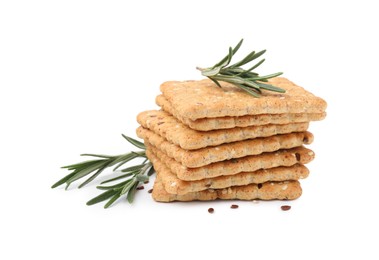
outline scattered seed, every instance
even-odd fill
[[[258,189],[261,189],[262,188],[262,184],[260,183],[257,185]]]
[[[231,207],[233,209],[237,209],[239,206],[235,204],[232,204]]]
[[[144,188],[144,186],[140,186],[135,189],[139,190],[143,190]]]
[[[301,157],[302,156],[298,153],[295,153],[295,154],[297,161],[300,161]]]
[[[282,207],[281,205],[281,209],[284,211],[287,211],[291,209],[291,206],[287,205],[283,205]]]
[[[152,193],[153,191],[153,189],[151,189],[147,191],[149,192],[147,193]]]
[[[213,212],[214,214],[214,209],[212,208],[210,208],[209,207],[208,212],[212,214]]]

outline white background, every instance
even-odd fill
[[[236,259],[340,259],[349,256],[354,259],[378,259],[378,154],[376,150],[378,127],[374,125],[378,120],[378,15],[373,1],[193,1],[20,1],[0,1],[0,86],[1,212],[0,217],[1,259],[117,259],[145,258],[156,259]],[[95,183],[79,190],[74,187],[65,192],[63,188],[51,190],[50,185],[68,173],[59,167],[82,160],[78,155],[85,152],[115,154],[127,152],[132,148],[121,137],[121,133],[135,137],[136,115],[142,111],[155,108],[154,99],[159,92],[159,84],[167,80],[201,79],[195,66],[211,66],[226,53],[228,47],[237,43],[241,38],[246,39],[240,51],[241,56],[251,50],[268,49],[260,73],[284,71],[286,77],[325,99],[329,103],[327,119],[310,125],[316,141],[309,147],[316,152],[316,158],[309,166],[312,175],[301,183],[305,192],[299,200],[288,202],[293,208],[287,212],[280,211],[281,202],[238,202],[240,209],[229,209],[232,202],[179,203],[165,204],[154,202],[147,191],[151,184],[137,194],[134,205],[123,200],[106,211],[99,205],[88,207],[85,202],[98,194]],[[209,207],[216,208],[213,216],[206,211]]]

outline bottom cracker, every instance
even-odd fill
[[[154,184],[152,196],[155,201],[161,202],[184,201],[193,201],[198,200],[203,201],[207,201],[219,199],[226,200],[253,200],[257,199],[264,200],[292,200],[301,196],[302,190],[299,181],[272,182],[268,182],[261,184],[253,184],[242,186],[235,186],[223,189],[213,189],[188,193],[182,195],[172,194],[168,193],[164,188],[163,184],[160,179],[159,173],[157,170],[157,177]]]

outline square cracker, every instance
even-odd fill
[[[219,199],[226,200],[253,200],[257,199],[264,200],[291,200],[299,198],[302,194],[302,190],[299,181],[271,182],[267,182],[260,185],[256,184],[252,184],[241,186],[235,186],[223,189],[212,189],[201,191],[188,193],[181,195],[168,193],[164,188],[163,184],[161,181],[159,173],[157,171],[157,177],[154,184],[152,195],[153,199],[159,202],[186,201],[193,201],[198,200],[203,201],[207,201]]]
[[[288,149],[312,143],[313,139],[313,135],[308,132],[300,132],[273,136],[269,137],[252,139],[203,148],[195,150],[185,150],[176,145],[169,142],[160,136],[145,128],[139,127],[137,130],[137,136],[150,143],[186,167],[192,168],[201,167],[216,162],[253,155],[257,155],[266,152],[272,152],[281,149]]]
[[[188,118],[184,117],[174,109],[169,101],[162,95],[158,95],[156,98],[156,104],[162,108],[165,111],[174,116],[182,122],[191,128],[195,130],[202,131],[207,131],[221,129],[227,129],[237,127],[242,127],[262,125],[271,124],[284,124],[304,122],[315,121],[323,120],[326,116],[326,112],[320,113],[301,113],[267,114],[249,115],[234,117],[230,116],[211,118],[201,118],[196,120],[192,120]]]
[[[164,186],[165,190],[169,193],[182,195],[187,193],[211,189],[218,189],[227,188],[233,186],[240,186],[255,183],[255,184],[264,183],[270,181],[281,181],[296,180],[306,178],[309,174],[309,170],[304,165],[298,164],[288,167],[279,167],[268,169],[264,169],[253,172],[245,172],[228,176],[223,176],[195,181],[186,181],[180,180],[175,174],[174,175],[164,162],[159,159],[147,148],[146,155],[153,164],[155,169],[159,174],[160,179]]]
[[[141,112],[137,117],[137,121],[145,128],[147,128],[174,144],[178,145],[182,148],[188,150],[198,149],[210,146],[214,146],[226,143],[250,139],[294,132],[302,132],[308,130],[309,122],[280,125],[274,125],[252,126],[248,127],[219,130],[204,132],[197,131],[192,129],[180,122],[173,116],[163,111],[153,110]]]
[[[237,87],[229,83],[221,82],[222,88],[220,88],[214,83],[208,79],[197,81],[169,81],[162,84],[160,89],[166,99],[170,102],[172,106],[182,117],[194,120],[201,118],[209,118],[231,116],[239,116],[263,114],[305,113],[324,113],[327,105],[325,101],[309,92],[285,78],[281,77],[269,79],[269,83],[286,90],[286,93],[279,93],[263,91],[262,97],[258,98],[253,97]]]
[[[248,156],[237,159],[233,159],[214,163],[198,168],[189,168],[184,166],[149,143],[145,142],[146,147],[158,158],[166,164],[170,169],[179,179],[187,181],[194,181],[204,179],[212,178],[220,176],[233,175],[243,172],[251,172],[263,169],[267,169],[282,166],[292,166],[299,163],[304,164],[308,163],[314,159],[315,154],[310,150],[303,147],[299,147],[290,149],[285,149],[274,152],[265,153],[258,155]]]

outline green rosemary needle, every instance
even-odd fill
[[[239,43],[233,48],[229,47],[228,54],[219,62],[212,67],[206,68],[201,68],[197,67],[197,69],[201,71],[202,75],[207,77],[213,81],[217,86],[221,87],[219,81],[222,81],[230,83],[240,88],[255,97],[259,97],[262,92],[262,89],[265,90],[283,93],[285,92],[285,90],[267,83],[268,79],[276,77],[284,73],[279,72],[263,76],[261,76],[253,70],[260,66],[265,60],[264,58],[246,70],[241,67],[258,58],[264,54],[266,50],[258,52],[253,51],[240,61],[233,64],[229,65],[234,55],[239,49],[242,44],[243,40],[242,38]]]

